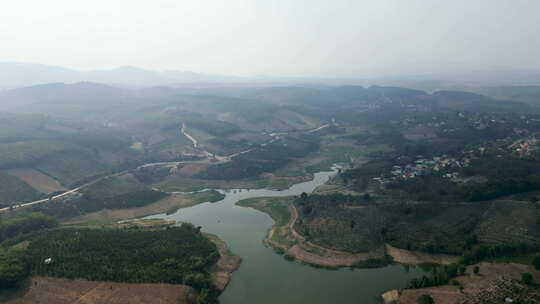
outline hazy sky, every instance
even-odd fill
[[[79,69],[106,69],[126,65],[159,70],[188,70],[206,73],[241,75],[320,76],[365,76],[437,72],[452,67],[501,65],[510,67],[540,69],[540,1],[536,0],[350,0],[144,0],[4,0],[0,5],[0,60],[58,65]]]

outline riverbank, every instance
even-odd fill
[[[34,276],[25,281],[21,289],[0,291],[0,303],[21,304],[48,303],[57,304],[86,303],[91,304],[130,303],[152,303],[156,302],[168,304],[174,304],[183,303],[187,304],[196,303],[199,295],[198,291],[189,286],[181,284],[139,283],[133,283],[102,281],[92,281],[79,278],[75,279]],[[214,286],[222,292],[230,281],[232,273],[239,267],[241,259],[228,250],[227,245],[215,235],[204,233],[203,237],[214,243],[219,254],[219,259],[207,271]],[[134,220],[123,221],[116,226],[107,228],[123,227],[130,228],[139,228],[130,232],[132,236],[142,232],[142,230],[166,233],[165,227],[176,225],[176,221],[160,219],[138,219]],[[169,240],[160,237],[158,243],[162,241],[166,244]],[[89,227],[98,230],[103,230],[102,227]],[[195,228],[191,228],[196,234],[200,232]],[[191,260],[184,260],[189,264]],[[189,246],[198,246],[194,243]],[[63,261],[59,257],[58,262]]]
[[[198,179],[183,173],[179,173],[171,176],[158,184],[154,185],[159,190],[167,192],[184,192],[197,191],[205,189],[269,189],[282,190],[290,188],[292,185],[308,181],[313,179],[313,175],[308,173],[302,175],[290,176],[279,176],[271,173],[265,174],[259,177],[247,179],[227,180],[212,180]],[[193,168],[193,165],[191,169],[195,172],[202,169]]]
[[[166,213],[171,211],[189,207],[206,202],[216,202],[223,199],[224,195],[214,190],[191,193],[172,193],[168,196],[151,204],[140,207],[121,209],[106,209],[67,219],[62,221],[62,224],[69,225],[113,225],[119,221],[137,218],[162,213]]]
[[[208,233],[204,233],[205,236],[215,244],[220,254],[220,257],[217,263],[214,265],[210,271],[212,276],[212,280],[214,284],[220,291],[224,291],[227,286],[231,281],[233,272],[239,268],[242,261],[242,258],[238,256],[231,252],[225,242],[215,235]]]
[[[293,260],[319,267],[326,267],[330,268],[343,267],[374,267],[386,265],[390,260],[402,264],[414,265],[427,264],[449,264],[457,262],[458,257],[444,254],[430,254],[422,252],[412,251],[397,248],[387,244],[370,252],[354,254],[323,247],[308,241],[294,229],[294,224],[299,216],[293,204],[294,197],[284,197],[278,198],[264,197],[262,198],[255,198],[239,201],[236,205],[252,208],[268,214],[275,222],[268,232],[264,243],[279,253],[284,255],[286,259]]]
[[[446,265],[458,262],[459,258],[458,256],[455,256],[443,254],[431,254],[423,252],[415,251],[411,251],[394,247],[388,244],[385,245],[387,254],[391,256],[395,262],[403,264],[413,265],[426,264],[441,264]]]
[[[286,259],[290,260],[294,260],[317,267],[323,267],[332,268],[368,265],[368,263],[383,260],[385,256],[384,248],[380,248],[371,252],[355,254],[326,248],[312,243],[308,241],[294,230],[294,224],[298,217],[296,210],[292,203],[295,197],[285,197],[279,198],[263,197],[244,200],[237,203],[238,206],[249,207],[267,213],[274,219],[275,223],[270,229],[264,241],[265,244],[271,247],[279,254],[283,254]]]

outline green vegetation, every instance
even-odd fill
[[[148,167],[142,167],[137,169],[133,171],[134,176],[142,183],[149,184],[153,184],[161,182],[165,178],[170,175],[170,168],[162,166],[150,166]]]
[[[209,190],[193,194],[193,197],[195,197],[195,204],[197,204],[207,202],[213,203],[216,202],[223,200],[225,198],[225,194],[219,192],[215,190]]]
[[[20,250],[12,248],[4,247],[0,246],[0,291],[4,289],[11,289],[20,287],[21,283],[28,277],[29,273],[29,269],[26,256],[24,252]]]
[[[111,168],[108,169],[106,165],[98,161],[93,153],[86,151],[62,151],[50,154],[40,160],[36,165],[37,169],[51,176],[59,181],[63,184],[69,186],[86,179],[106,172],[110,172]]]
[[[509,257],[522,256],[532,252],[537,252],[538,248],[528,246],[524,244],[518,245],[497,245],[493,246],[477,245],[470,250],[465,252],[460,259],[459,264],[441,265],[432,268],[430,276],[424,276],[421,278],[414,279],[408,282],[407,288],[420,288],[443,285],[447,284],[450,280],[456,276],[465,274],[466,269],[465,266],[469,265],[473,265],[473,273],[477,276],[480,272],[480,268],[478,265],[474,265],[484,260],[502,257]],[[524,274],[527,278],[523,277],[522,278],[524,282],[529,279],[528,276]]]
[[[257,148],[250,152],[239,155],[229,162],[209,167],[208,169],[195,176],[202,179],[239,179],[255,177],[267,172],[272,172],[284,166],[296,158],[303,157],[310,153],[318,150],[319,146],[319,138],[315,136],[309,136],[308,135],[295,138],[290,138],[261,147]]]
[[[217,292],[210,279],[209,268],[219,259],[219,254],[214,244],[200,233],[200,229],[188,224],[182,226],[159,230],[76,230],[66,229],[49,232],[38,237],[32,241],[27,249],[32,273],[36,275],[41,275],[70,278],[84,278],[90,280],[141,283],[161,283],[184,284],[191,286],[208,297],[201,303],[213,303],[217,301]],[[53,259],[49,264],[43,262],[48,258]]]
[[[499,245],[479,245],[475,246],[471,249],[464,252],[459,262],[464,265],[469,265],[476,264],[484,260],[490,259],[494,259],[504,257],[517,257],[526,255],[532,253],[536,252],[540,249],[537,247],[524,244],[503,244]]]
[[[9,206],[14,202],[22,202],[35,200],[44,196],[29,185],[16,177],[0,171],[0,207],[4,207]]]
[[[424,295],[419,296],[416,301],[417,304],[433,304],[435,303],[431,295],[426,294],[422,294]]]
[[[378,268],[386,266],[393,263],[393,258],[390,256],[385,254],[384,258],[372,258],[355,263],[352,267],[357,268]]]
[[[207,133],[218,137],[231,135],[240,131],[240,129],[237,125],[223,121],[217,120],[188,120],[187,125],[191,127],[197,128]]]
[[[540,176],[538,172],[540,169],[540,162],[536,159],[525,159],[514,157],[499,158],[495,157],[491,158],[484,158],[475,162],[472,166],[463,170],[468,176],[479,175],[487,177],[488,183],[466,186],[465,189],[465,198],[475,201],[492,199],[512,194],[540,190]]]
[[[137,191],[146,190],[150,190],[150,187],[143,184],[128,174],[125,175],[112,177],[107,177],[93,184],[82,190],[82,193],[93,197],[102,199],[112,197],[118,195]]]
[[[540,255],[536,255],[533,260],[532,263],[533,266],[538,270],[540,270]]]
[[[420,278],[414,279],[408,282],[407,288],[422,288],[436,286],[444,285],[448,283],[451,279],[457,276],[458,272],[458,264],[451,264],[447,265],[433,267],[431,272],[429,276],[423,276]]]
[[[0,143],[0,168],[7,168],[24,167],[36,162],[45,156],[56,152],[68,150],[76,150],[80,148],[75,145],[59,141],[51,140],[33,140],[29,141],[20,142]]]
[[[54,200],[44,204],[39,204],[29,209],[37,211],[60,218],[65,218],[77,216],[92,212],[99,211],[105,209],[125,209],[144,206],[155,202],[168,196],[168,194],[157,191],[144,189],[144,190],[134,191],[103,198],[89,193],[76,198],[65,201],[59,200]]]
[[[531,273],[525,272],[526,273],[522,273],[522,282],[527,285],[532,283],[533,279],[533,275]]]
[[[289,223],[290,219],[290,215],[289,206],[291,198],[253,198],[249,199],[242,200],[236,203],[236,205],[246,207],[251,207],[269,214],[271,218],[275,221],[275,226],[283,226]],[[277,237],[277,234],[274,235]]]
[[[7,216],[0,218],[0,242],[13,244],[18,242],[29,236],[31,233],[45,229],[54,227],[58,225],[58,221],[54,218],[40,213],[32,212],[30,213],[24,213],[20,215],[12,216]]]
[[[488,206],[487,204],[459,204],[427,203],[414,205],[381,203],[367,196],[355,196],[338,194],[328,195],[309,195],[304,199],[300,198],[295,201],[295,205],[299,211],[299,219],[295,225],[297,231],[313,242],[322,246],[350,252],[366,252],[380,247],[386,242],[396,247],[411,250],[456,254],[460,254],[469,246],[467,238],[479,222],[481,216]],[[326,224],[320,226],[321,221]]]

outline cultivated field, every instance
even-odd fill
[[[61,185],[58,181],[34,169],[28,168],[18,168],[6,170],[7,173],[18,178],[22,180],[40,192],[47,194],[59,191],[63,191],[68,190]]]

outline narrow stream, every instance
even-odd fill
[[[273,224],[273,220],[266,214],[250,208],[240,207],[234,204],[240,200],[248,198],[271,196],[275,197],[297,195],[303,192],[310,193],[318,186],[325,183],[336,171],[315,173],[314,180],[297,184],[286,190],[280,191],[260,189],[256,190],[234,190],[220,191],[227,195],[223,200],[215,203],[205,203],[182,209],[172,215],[158,214],[147,218],[161,218],[193,223],[194,225],[201,226],[203,231],[215,234],[225,241],[233,252],[243,258],[241,266],[233,275],[233,279],[220,298],[220,304],[323,304],[334,303],[347,304],[351,303],[360,304],[378,303],[377,296],[385,290],[403,287],[408,280],[425,274],[419,267],[410,268],[396,264],[382,268],[370,269],[356,269],[344,268],[337,270],[320,269],[286,260],[271,249],[264,246],[262,241],[265,237],[268,230]]]

